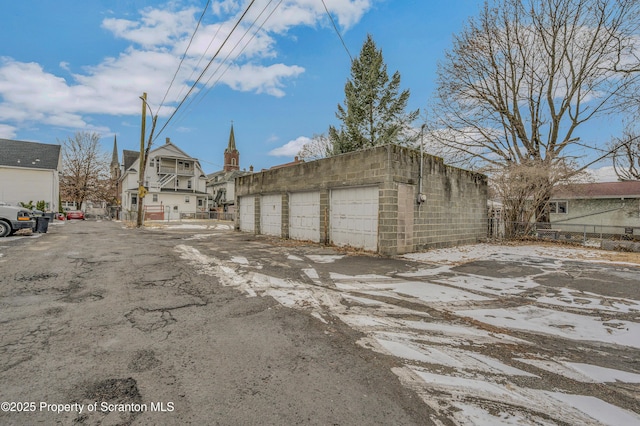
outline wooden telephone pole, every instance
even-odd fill
[[[140,228],[143,224],[143,199],[146,194],[146,190],[144,186],[144,171],[146,163],[145,152],[146,115],[147,102],[146,104],[147,93],[145,91],[141,97],[142,101],[142,111],[141,134],[140,144],[139,167],[138,193],[137,214],[137,221],[136,226]]]

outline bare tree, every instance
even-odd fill
[[[505,226],[505,237],[509,238],[527,234],[533,224],[532,220],[536,211],[530,207],[540,205],[548,210],[551,195],[549,186],[545,184],[548,180],[559,181],[561,177],[571,174],[572,178],[563,181],[568,184],[577,183],[585,179],[586,172],[573,174],[576,166],[570,163],[556,162],[552,168],[546,169],[540,168],[536,162],[527,162],[523,163],[514,163],[493,172],[490,189],[502,202],[502,219],[510,226]]]
[[[436,97],[430,134],[459,153],[463,161],[475,162],[487,172],[507,176],[522,168],[536,171],[532,184],[521,186],[515,195],[533,200],[531,207],[537,221],[548,221],[547,204],[554,186],[588,166],[574,154],[598,148],[582,142],[578,131],[584,123],[604,114],[620,111],[637,91],[640,84],[640,2],[635,0],[496,0],[491,6],[487,3],[476,18],[472,18],[463,31],[454,37],[454,46],[439,66]],[[517,172],[523,179],[533,174]]]
[[[615,173],[621,181],[629,180],[640,180],[640,134],[632,130],[628,129],[623,132],[623,136],[614,140],[612,144],[612,161]]]
[[[62,155],[63,167],[60,185],[61,199],[69,201],[73,201],[79,209],[86,200],[96,201],[110,201],[111,194],[113,194],[112,181],[110,177],[108,153],[102,151],[99,143],[100,137],[97,133],[77,132],[74,137],[59,143],[63,146]]]
[[[330,139],[324,134],[314,135],[311,140],[302,147],[298,154],[299,158],[305,161],[315,160],[331,156],[333,152],[333,145]]]

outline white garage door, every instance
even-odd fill
[[[366,250],[377,251],[378,227],[378,208],[379,192],[377,187],[360,187],[356,188],[336,189],[331,191],[330,221],[331,239],[334,244],[342,246],[348,245],[353,247],[362,248]]]
[[[289,216],[290,220],[289,227],[289,237],[298,240],[304,240],[320,242],[320,192],[301,192],[290,194],[289,201]]]
[[[255,196],[243,196],[239,198],[239,202],[240,206],[239,211],[239,222],[240,230],[246,232],[255,232]]]
[[[282,222],[282,195],[278,194],[273,195],[265,195],[261,197],[260,212],[260,225],[261,233],[268,235],[281,236]]]

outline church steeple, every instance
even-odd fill
[[[232,121],[231,127],[228,145],[224,152],[224,165],[223,169],[226,173],[228,171],[239,170],[239,151],[236,149],[233,123]]]
[[[112,156],[112,160],[110,165],[112,178],[117,179],[121,178],[120,177],[120,166],[118,158],[117,139],[117,138],[114,134],[114,143]]]

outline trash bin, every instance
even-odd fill
[[[33,233],[39,232],[38,229],[38,220],[42,217],[44,212],[40,210],[38,210],[34,208],[33,210],[32,208],[32,217],[34,220],[34,224],[32,230]]]
[[[49,217],[45,216],[39,216],[35,218],[36,220],[36,231],[34,232],[41,233],[46,233],[48,229]]]

